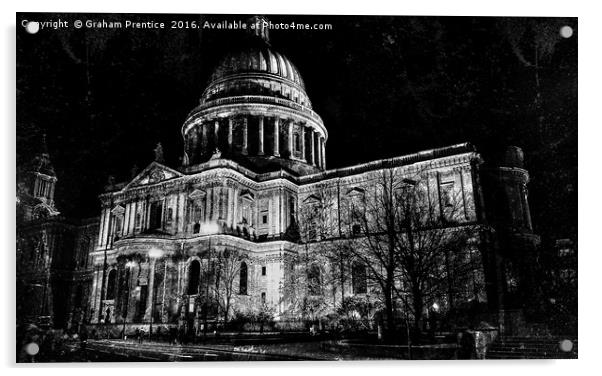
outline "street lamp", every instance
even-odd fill
[[[123,319],[123,327],[122,334],[124,341],[126,338],[126,334],[125,336],[127,317],[128,315],[129,301],[131,277],[129,270],[135,266],[137,264],[133,261],[128,261],[125,265],[126,269],[129,273],[126,273],[128,277],[126,283],[126,296],[124,312]]]
[[[164,251],[160,249],[156,248],[149,249],[148,255],[153,261],[152,266],[153,270],[153,284],[152,288],[150,292],[151,294],[151,308],[150,315],[149,336],[149,340],[152,340],[153,318],[154,315],[155,297],[154,275],[155,261],[163,257]]]

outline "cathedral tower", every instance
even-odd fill
[[[22,220],[27,221],[39,219],[45,219],[59,214],[55,206],[54,199],[55,188],[57,180],[56,174],[52,165],[46,142],[46,136],[43,134],[39,151],[25,168],[22,172],[22,175],[18,182],[18,188],[17,195],[19,211]]]

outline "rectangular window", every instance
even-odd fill
[[[441,191],[441,206],[444,207],[452,207],[454,202],[453,193],[454,183],[452,182],[442,182],[440,187]]]
[[[262,270],[261,272],[262,276],[266,276],[267,270],[266,266],[262,266]]]
[[[160,201],[155,202],[151,203],[150,208],[150,222],[148,228],[150,230],[160,229],[162,226],[162,221],[163,203]]]
[[[268,222],[268,215],[266,214],[265,213],[262,217],[262,222],[263,224],[267,224]]]
[[[266,294],[267,293],[263,292],[261,294],[261,300],[262,304],[265,304],[266,302]]]

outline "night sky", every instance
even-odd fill
[[[576,18],[404,17],[340,16],[268,16],[272,22],[330,23],[332,31],[270,30],[272,47],[290,58],[303,76],[314,110],[321,115],[328,130],[327,159],[329,169],[466,141],[474,143],[486,160],[494,160],[507,145],[519,145],[526,154],[526,168],[531,172],[530,201],[535,231],[547,239],[577,237],[577,24]],[[128,180],[134,164],[141,170],[153,160],[153,147],[162,142],[168,166],[177,167],[182,153],[181,127],[187,115],[198,103],[212,69],[222,55],[240,42],[240,31],[176,29],[155,30],[73,29],[75,19],[162,21],[247,20],[247,15],[213,15],[17,14],[17,20],[70,20],[71,29],[44,30],[32,35],[19,26],[17,32],[17,166],[23,166],[39,148],[40,135],[46,132],[48,148],[59,179],[55,196],[58,208],[66,217],[83,218],[99,215],[99,195],[111,174],[119,181]],[[571,38],[563,38],[558,31],[567,24],[573,31]]]

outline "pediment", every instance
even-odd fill
[[[196,189],[194,191],[189,194],[189,198],[194,200],[195,199],[203,198],[206,196],[206,192],[204,190]]]
[[[346,192],[346,196],[352,197],[357,196],[364,196],[365,192],[365,190],[361,188],[357,187],[355,187],[350,189]]]
[[[138,186],[150,185],[153,184],[183,176],[180,172],[163,165],[157,162],[153,162],[146,168],[135,177],[130,183],[126,185],[125,189]]]
[[[119,205],[118,205],[112,209],[111,212],[112,214],[116,215],[120,215],[125,213],[125,208],[123,206]]]
[[[306,204],[313,204],[320,203],[321,201],[317,196],[312,194],[304,199],[303,202]]]
[[[251,201],[253,201],[255,197],[254,197],[253,193],[248,190],[243,190],[240,195],[241,199],[245,199]]]

